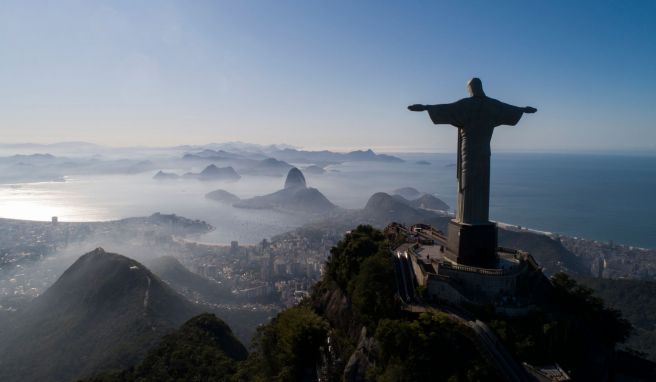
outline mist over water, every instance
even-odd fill
[[[651,194],[656,187],[656,158],[608,155],[524,154],[493,154],[491,188],[491,218],[505,223],[588,238],[646,247],[656,247],[656,234],[651,221],[656,214],[656,203]],[[234,239],[244,243],[255,243],[270,236],[288,231],[306,223],[313,218],[274,211],[239,209],[207,199],[204,194],[221,188],[244,198],[270,193],[282,188],[285,177],[245,176],[237,182],[207,182],[190,179],[159,181],[152,179],[155,170],[132,175],[80,175],[68,177],[64,182],[21,183],[0,185],[0,218],[47,220],[56,215],[62,221],[91,221],[150,215],[155,212],[172,213],[194,219],[203,219],[217,228],[200,238],[201,242],[227,243]],[[438,196],[453,208],[456,195],[455,154],[400,154],[406,163],[350,162],[327,166],[325,174],[304,173],[309,186],[317,188],[330,200],[342,208],[362,208],[373,193],[381,191],[388,193],[397,188],[409,186]],[[418,164],[424,160],[431,164]]]
[[[187,180],[159,181],[152,179],[153,172],[133,175],[108,175],[76,178],[66,182],[49,182],[4,186],[0,190],[0,210],[5,218],[36,220],[50,220],[52,216],[58,216],[60,221],[105,221],[137,216],[146,216],[158,212],[205,220],[217,228],[201,240],[220,243],[228,243],[232,240],[254,243],[266,237],[291,230],[304,222],[296,217],[274,211],[237,209],[205,198],[205,194],[218,188],[226,189],[246,198],[279,189],[284,179],[264,177],[247,178],[235,183],[205,182],[192,179]]]

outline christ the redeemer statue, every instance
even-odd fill
[[[489,217],[490,171],[490,143],[494,128],[501,125],[516,125],[524,113],[535,113],[537,109],[530,107],[519,107],[510,105],[488,97],[484,93],[481,80],[473,77],[468,83],[469,97],[450,104],[428,105],[415,104],[407,108],[412,111],[428,111],[430,118],[434,124],[451,124],[459,129],[458,150],[458,196],[456,212],[456,216],[453,222],[460,226],[490,226]],[[494,227],[494,250],[496,253],[496,227]],[[450,248],[454,252],[458,254],[458,248]],[[471,239],[477,239],[478,235],[474,235]],[[449,231],[456,229],[450,226]]]

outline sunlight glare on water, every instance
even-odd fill
[[[71,221],[82,222],[114,219],[116,216],[106,209],[97,207],[85,200],[88,196],[71,190],[81,181],[67,179],[67,182],[46,182],[26,183],[0,186],[0,216],[4,218],[43,221],[49,221],[53,216],[57,216],[60,221]]]

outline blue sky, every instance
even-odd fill
[[[81,140],[110,145],[167,145],[240,140],[257,143],[286,143],[307,148],[347,149],[372,147],[381,151],[452,151],[455,147],[455,128],[431,125],[427,114],[406,112],[407,104],[452,102],[467,95],[465,84],[473,75],[482,78],[487,95],[520,106],[536,106],[539,113],[525,116],[517,127],[499,127],[492,142],[496,150],[533,151],[656,150],[656,22],[656,1],[586,1],[510,2],[362,1],[0,1],[0,129],[3,142],[49,142]]]

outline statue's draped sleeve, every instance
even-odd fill
[[[428,105],[427,110],[431,119],[434,124],[449,124],[458,127],[462,127],[466,124],[468,115],[463,100],[448,104]]]
[[[493,126],[506,125],[515,126],[521,118],[524,112],[524,108],[511,105],[502,102],[494,99],[490,99],[488,113],[486,113],[489,117],[490,121]]]
[[[468,105],[468,100],[464,99],[453,103],[448,104],[428,105],[427,110],[431,119],[434,124],[449,124],[458,127],[460,129],[464,128],[471,116],[467,111],[472,109]],[[462,132],[459,130],[458,139],[457,166],[457,177],[459,186],[461,189],[465,186],[462,177]]]

